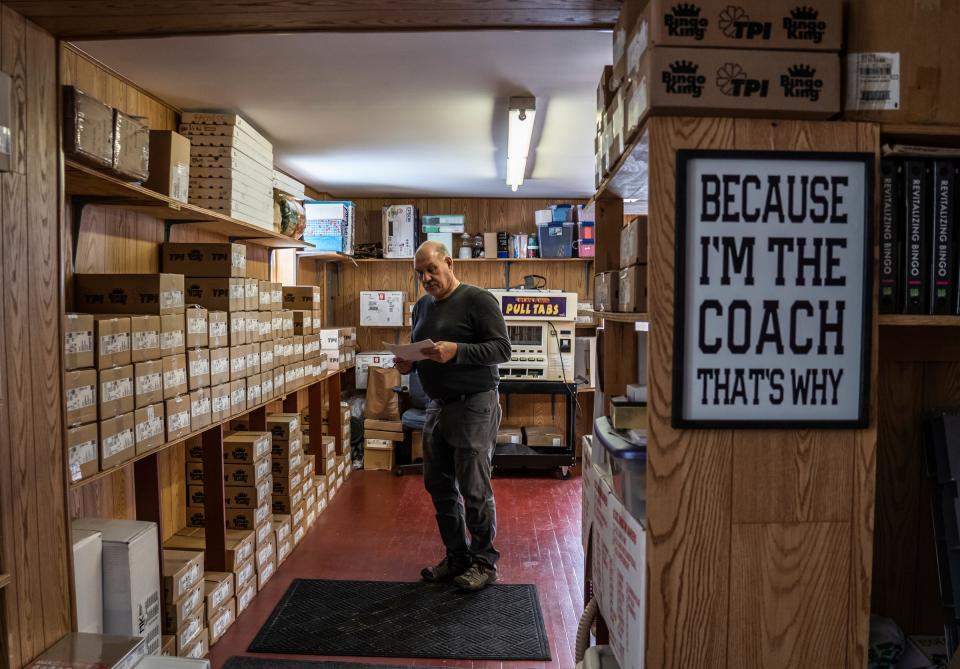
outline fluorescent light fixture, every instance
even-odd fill
[[[509,103],[509,113],[506,182],[515,193],[523,182],[531,143],[535,118],[535,99],[531,97],[511,97]]]

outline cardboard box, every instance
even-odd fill
[[[273,387],[273,371],[267,371],[261,374],[261,400],[266,401],[274,398],[275,395]]]
[[[103,586],[104,634],[145,637],[148,648],[159,650],[161,632],[159,553],[157,526],[151,522],[108,519],[80,518],[72,521],[72,530],[101,531],[103,551]]]
[[[212,408],[211,403],[211,397],[209,389],[204,388],[195,390],[190,393],[191,416],[191,431],[196,431],[202,428],[210,425]]]
[[[140,454],[162,445],[165,441],[165,415],[164,406],[161,399],[159,403],[136,409],[134,413],[134,432],[136,448],[136,454]]]
[[[257,309],[261,311],[269,311],[272,303],[272,286],[271,282],[261,280],[258,283],[258,304]]]
[[[319,286],[282,286],[283,298],[283,309],[290,310],[318,310],[322,308],[322,294]]]
[[[248,311],[255,311],[259,309],[259,280],[252,278],[247,278],[243,280],[244,282],[244,309]]]
[[[41,654],[34,660],[23,665],[27,669],[42,669],[52,667],[110,667],[119,669],[139,666],[146,662],[147,653],[160,653],[161,638],[151,639],[150,649],[145,639],[123,635],[107,635],[84,633],[69,633],[50,648]]]
[[[173,441],[187,435],[191,430],[191,404],[188,396],[181,395],[165,401],[165,408],[167,431],[167,441]]]
[[[173,314],[159,317],[161,321],[160,330],[160,345],[162,357],[184,353],[186,349],[185,319],[183,314]]]
[[[254,554],[254,535],[251,531],[235,530],[227,530],[226,537],[226,568],[230,571],[234,571],[244,563],[250,560]],[[185,529],[164,542],[164,549],[196,551],[203,551],[205,547],[204,527],[203,528]]]
[[[83,311],[102,314],[182,314],[184,310],[184,280],[182,274],[75,274],[75,296],[77,304]]]
[[[229,324],[228,313],[223,311],[208,311],[208,348],[213,349],[229,346]]]
[[[253,375],[260,374],[261,370],[260,357],[260,344],[246,344],[246,368],[248,376]]]
[[[367,352],[356,354],[355,381],[357,389],[366,389],[368,380],[368,370],[370,367],[393,368],[395,356],[388,351],[379,351],[377,352]]]
[[[201,461],[195,461],[188,459],[186,463],[186,480],[187,484],[195,484],[204,482],[204,463]]]
[[[276,514],[293,514],[302,501],[303,498],[301,490],[297,490],[288,495],[272,495],[272,511]]]
[[[744,0],[733,6],[724,1],[680,4],[663,0],[650,0],[636,22],[626,27],[629,31],[626,49],[628,57],[641,55],[647,41],[651,46],[710,47],[733,49],[771,49],[799,51],[840,51],[843,39],[843,4],[827,0],[822,0],[800,4],[786,0]],[[641,44],[635,46],[630,39],[639,35]]]
[[[204,585],[202,580],[191,587],[188,592],[176,601],[166,600],[163,627],[164,633],[175,635],[178,629],[182,629],[188,622],[191,616],[204,602]]]
[[[289,441],[301,438],[301,426],[299,414],[295,413],[278,413],[268,415],[266,421],[267,428],[271,433],[274,441]]]
[[[228,313],[229,327],[229,343],[230,347],[247,344],[246,312],[242,311]]]
[[[236,618],[236,604],[231,597],[218,612],[210,617],[209,621],[210,643],[212,645],[217,643],[226,633],[233,624]]]
[[[955,47],[956,26],[960,24],[960,4],[954,0],[934,3],[899,2],[895,0],[853,0],[845,5],[848,12],[845,75],[846,84],[844,111],[844,119],[895,124],[925,124],[960,125],[960,109],[952,102],[960,92],[960,82],[955,74],[960,70],[960,54]]]
[[[647,260],[647,216],[637,216],[621,229],[620,242],[620,269],[639,264],[645,264]]]
[[[272,477],[272,485],[271,494],[279,496],[290,496],[296,490],[300,488],[303,482],[302,472],[294,470],[289,477]]]
[[[291,338],[294,336],[293,315],[292,310],[281,310],[282,326],[282,337],[287,338]]]
[[[282,338],[283,328],[283,314],[281,310],[271,311],[271,340],[276,341]]]
[[[66,432],[69,473],[71,483],[90,477],[99,471],[99,449],[98,428],[97,423],[70,428]]]
[[[114,125],[113,158],[112,172],[124,179],[141,182],[147,179],[149,172],[149,128],[140,118],[124,113],[118,109],[114,109],[113,121]]]
[[[208,354],[209,360],[209,379],[210,385],[215,386],[226,383],[230,380],[230,348],[221,348],[219,349],[211,349]]]
[[[76,314],[70,313],[65,315],[63,322],[64,339],[63,344],[63,354],[64,366],[67,371],[83,368],[93,367],[95,362],[94,349],[94,320],[92,315],[86,314]]]
[[[245,314],[247,334],[247,343],[250,344],[260,342],[260,327],[259,312],[255,311],[247,311]]]
[[[63,149],[67,157],[99,169],[110,168],[113,162],[113,109],[99,100],[72,86],[63,86],[63,93]]]
[[[617,271],[598,273],[594,277],[594,301],[593,305],[595,311],[607,312],[619,310],[619,272]]]
[[[224,463],[251,464],[269,455],[272,448],[272,441],[270,432],[236,432],[224,438]]]
[[[176,657],[176,639],[175,635],[164,635],[161,637],[162,641],[160,656],[162,657]]]
[[[364,434],[365,438],[377,440],[382,440],[394,442],[404,442],[404,436],[402,432],[395,432],[376,430],[369,430],[365,429]]]
[[[295,471],[304,464],[304,455],[298,452],[289,454],[287,458],[282,458],[270,459],[271,465],[271,471],[274,477],[289,477],[291,471]]]
[[[104,470],[128,461],[134,457],[135,451],[134,414],[132,412],[104,420],[99,421],[100,455],[100,469]]]
[[[382,208],[382,224],[383,258],[413,258],[418,244],[417,208],[413,205],[389,205]]]
[[[277,545],[277,564],[282,565],[292,552],[293,547],[292,534],[282,541],[278,540]]]
[[[270,341],[259,344],[260,356],[260,369],[261,373],[271,372],[274,368],[274,343]]]
[[[206,607],[208,624],[211,617],[217,613],[234,595],[234,575],[230,572],[213,572],[207,571],[204,575],[204,581],[203,585]]]
[[[275,367],[273,373],[274,378],[273,381],[274,385],[273,389],[274,393],[274,397],[279,397],[285,394],[286,390],[285,375],[284,369]]]
[[[225,488],[225,507],[233,509],[244,509],[257,508],[270,498],[274,484],[272,476],[268,475],[268,477],[255,484],[251,485],[237,486],[228,484]]]
[[[123,316],[94,316],[94,337],[96,352],[96,365],[98,369],[105,369],[116,366],[128,365],[132,362],[131,349],[131,322],[129,317]]]
[[[231,415],[231,406],[230,387],[229,383],[223,383],[211,387],[210,391],[211,407],[211,423],[214,424],[224,421]]]
[[[649,114],[673,114],[762,117],[780,116],[794,118],[828,118],[840,111],[840,77],[839,56],[831,53],[657,47],[648,49],[638,65],[635,81],[640,82],[635,92],[636,108],[632,115],[639,123]],[[625,121],[613,129],[622,136]],[[614,160],[620,155],[614,150]]]
[[[257,590],[255,584],[251,584],[237,591],[236,602],[236,615],[239,616],[248,608],[253,599],[257,595]]]
[[[240,379],[230,382],[231,402],[231,414],[243,413],[246,409],[247,405],[246,390],[246,379]]]
[[[313,334],[313,310],[293,310],[292,314],[294,330],[294,334],[301,336]]]
[[[74,576],[74,600],[76,604],[77,620],[77,631],[82,633],[103,634],[103,588],[102,583],[103,555],[102,534],[98,531],[72,529],[72,545]]]
[[[304,355],[305,359],[312,359],[315,363],[320,355],[320,338],[318,334],[312,334],[308,335],[304,335]]]
[[[198,585],[202,584],[204,569],[204,553],[200,551],[165,549],[163,551],[163,582],[165,598],[169,602],[175,602],[187,595]],[[197,603],[202,603],[202,596]]]
[[[259,333],[258,342],[260,343],[272,341],[272,330],[273,312],[267,311],[258,312],[258,335]]]
[[[563,444],[563,435],[551,426],[527,426],[523,428],[524,438],[524,443],[529,446],[550,447],[561,447]]]
[[[252,374],[246,379],[247,389],[247,408],[249,409],[261,404],[263,400],[261,384],[262,375],[258,374]]]
[[[258,570],[258,591],[262,591],[263,589],[276,572],[276,560],[275,558]]]
[[[365,439],[364,450],[364,470],[392,470],[394,465],[394,445],[392,441],[376,439]]]
[[[165,399],[170,399],[178,395],[185,394],[189,389],[186,357],[183,353],[177,355],[169,356],[162,358],[163,378],[163,394]]]
[[[92,422],[97,419],[98,397],[98,385],[97,370],[76,370],[67,372],[64,376],[64,393],[67,425],[75,425]]]
[[[192,612],[184,622],[182,627],[177,630],[177,654],[183,656],[189,656],[192,647],[197,643],[198,637],[205,631],[204,622],[204,612],[203,603],[196,610]]]
[[[296,454],[302,454],[302,447],[300,438],[298,437],[290,440],[291,441],[273,440],[271,448],[271,454],[274,459],[288,459]]]
[[[117,317],[130,322],[130,358],[132,362],[140,362],[161,357],[160,338],[160,316],[154,315],[137,315],[130,317]]]
[[[163,383],[163,364],[161,360],[151,360],[133,364],[133,379],[135,407],[139,409],[158,402],[162,402],[164,398]]]
[[[273,531],[272,526],[273,516],[270,499],[257,507],[255,514],[255,519],[256,527],[255,531],[256,539],[256,546],[258,550],[269,542],[273,536]]]
[[[401,291],[360,291],[360,325],[370,327],[402,327],[404,315],[403,307],[405,300],[405,293]]]
[[[210,361],[210,351],[205,348],[201,349],[193,349],[188,351],[186,356],[187,360],[189,385],[190,390],[194,390],[202,388],[208,388],[211,384]]]
[[[240,379],[244,379],[247,375],[247,345],[231,346],[229,350],[230,354],[230,380],[235,381]]]
[[[296,363],[304,360],[304,337],[301,335],[295,335],[292,337],[293,345],[293,359]]]
[[[186,328],[186,345],[187,349],[199,348],[208,346],[209,330],[207,309],[196,305],[192,305],[185,308]]]
[[[273,466],[271,458],[265,457],[253,463],[242,464],[232,463],[225,463],[224,468],[224,476],[226,485],[240,486],[244,485],[251,486],[255,486],[270,476],[273,470]]]
[[[519,444],[523,443],[523,434],[520,428],[507,427],[501,426],[498,431],[496,442],[498,445]]]
[[[163,243],[161,251],[161,260],[164,271],[182,274],[189,277],[206,278],[242,278],[246,276],[247,255],[245,245],[238,243]]]
[[[227,278],[195,277],[191,276],[185,279],[186,299],[191,303],[198,304],[210,310],[233,312],[246,311],[245,278]]]
[[[645,312],[647,308],[647,265],[635,265],[620,271],[619,276],[619,293],[618,312]]]
[[[239,530],[252,530],[256,528],[255,517],[256,509],[235,509],[231,508],[226,510],[226,520],[228,528]]]
[[[132,412],[134,408],[134,369],[132,365],[126,365],[121,367],[116,367],[98,372],[98,415],[101,420],[112,418],[120,414]]]
[[[187,203],[188,197],[190,154],[190,139],[171,130],[149,130],[149,174],[143,186],[177,201]],[[182,269],[169,267],[164,261],[164,271],[180,273],[185,273]]]
[[[207,657],[209,653],[209,648],[208,629],[204,628],[196,638],[182,653],[177,655],[181,658],[186,659],[201,660]]]
[[[256,558],[255,563],[259,572],[265,565],[276,560],[276,546],[274,536],[272,529],[272,520],[270,526],[266,534],[266,538],[262,544],[258,548],[256,552]]]

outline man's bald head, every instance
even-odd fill
[[[437,241],[426,241],[420,245],[416,252],[416,260],[422,259],[427,260],[435,256],[439,261],[451,256],[449,251],[445,245]]]
[[[446,299],[460,284],[453,271],[453,261],[446,246],[438,241],[427,241],[420,245],[416,253],[414,261],[414,268],[426,292],[438,300]]]

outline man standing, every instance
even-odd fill
[[[498,364],[510,360],[511,347],[497,298],[484,289],[459,282],[453,271],[453,261],[444,245],[429,241],[419,247],[413,264],[426,293],[414,306],[411,341],[433,340],[436,345],[424,351],[427,359],[414,363],[398,358],[394,364],[401,373],[408,373],[415,367],[429,401],[423,438],[425,487],[431,495],[446,556],[438,565],[422,569],[421,576],[428,581],[453,581],[464,590],[479,590],[496,581],[498,553],[493,545],[496,527],[495,505],[491,483],[492,456],[501,417],[498,389]],[[468,544],[465,530],[469,529],[471,538]]]

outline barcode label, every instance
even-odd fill
[[[136,381],[136,391],[138,395],[144,395],[160,391],[162,388],[162,381],[160,373],[152,373],[147,375],[138,377]]]
[[[175,330],[162,333],[161,338],[161,348],[164,350],[170,350],[182,348],[184,344],[184,335],[183,330]]]
[[[106,438],[103,442],[103,446],[107,457],[112,457],[119,453],[124,451],[134,446],[134,435],[132,429],[128,429]]]
[[[190,413],[187,411],[183,411],[170,415],[168,419],[168,428],[171,433],[175,433],[188,428],[190,424]]]
[[[96,401],[96,390],[94,386],[84,386],[76,388],[69,389],[66,394],[67,412],[73,412],[94,405]]]
[[[156,416],[136,425],[136,439],[138,443],[143,443],[157,436],[163,435],[163,421],[161,417]]]
[[[228,373],[230,368],[230,359],[226,357],[221,357],[211,361],[211,373],[215,375],[220,374]]]
[[[93,351],[93,333],[89,331],[75,331],[66,333],[65,338],[65,354],[76,354]]]
[[[215,322],[211,322],[209,325],[209,337],[223,337],[227,335],[227,326],[226,322],[220,321]]]
[[[159,348],[159,333],[156,331],[141,331],[133,333],[133,350],[138,351]]]
[[[900,53],[852,53],[847,55],[847,86],[845,104],[846,110],[894,110],[900,108]]]
[[[183,295],[182,291],[167,291],[161,293],[160,299],[162,308],[165,309],[181,307],[184,305]]]
[[[202,334],[207,333],[207,321],[203,318],[192,317],[188,319],[188,333],[193,334]]]
[[[215,398],[214,397],[212,403],[213,411],[217,413],[222,414],[229,411],[230,405],[230,396],[219,396]]]

